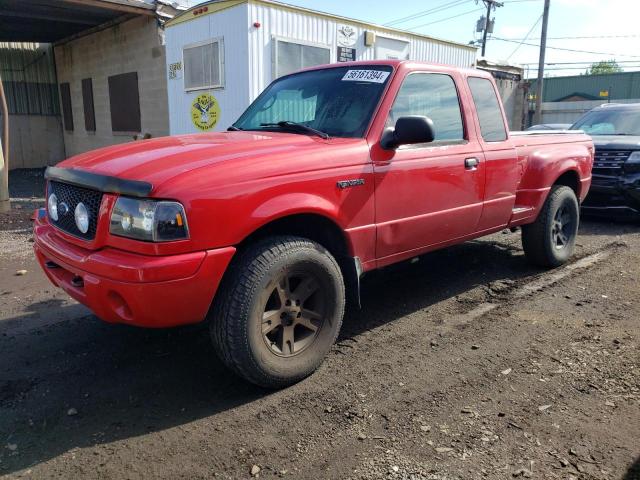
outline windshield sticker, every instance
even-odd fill
[[[348,70],[341,81],[358,81],[374,83],[384,83],[391,73],[386,71],[368,70]]]

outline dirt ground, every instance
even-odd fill
[[[570,265],[548,273],[525,264],[518,234],[500,234],[422,257],[418,262],[399,265],[366,276],[363,281],[363,309],[347,313],[341,336],[320,371],[290,389],[271,393],[244,383],[221,367],[202,328],[153,331],[104,324],[47,282],[32,256],[29,214],[41,195],[36,173],[26,179],[18,211],[0,217],[0,478],[136,478],[451,479],[640,479],[640,225],[583,221],[576,258]]]

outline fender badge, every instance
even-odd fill
[[[338,181],[337,184],[338,188],[343,189],[349,188],[351,187],[360,186],[365,184],[365,180],[363,179],[356,179],[352,180],[348,180]]]

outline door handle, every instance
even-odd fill
[[[479,160],[476,158],[469,158],[465,159],[465,168],[468,170],[477,170],[479,164]]]

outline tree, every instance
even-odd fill
[[[588,75],[597,75],[614,73],[618,73],[623,71],[622,67],[613,59],[613,60],[602,61],[593,63],[586,73]]]

